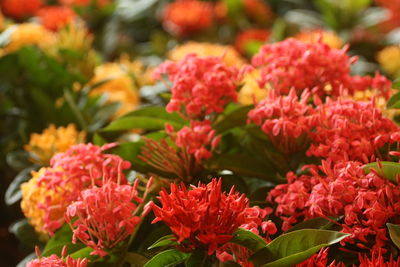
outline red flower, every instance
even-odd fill
[[[384,117],[380,111],[376,108],[372,102],[360,102],[352,100],[341,100],[333,101],[329,100],[323,105],[316,108],[317,115],[315,123],[317,128],[310,134],[312,143],[307,152],[307,156],[315,156],[323,158],[328,158],[333,161],[348,160],[355,160],[365,162],[369,162],[371,157],[380,156],[379,149],[389,143],[393,143],[390,136],[399,131],[399,127],[392,121]]]
[[[93,185],[100,186],[103,184],[104,177],[111,180],[124,184],[126,180],[122,170],[130,168],[130,163],[121,159],[118,155],[106,154],[103,152],[111,146],[108,145],[101,147],[90,144],[81,144],[70,147],[70,149],[63,153],[56,154],[51,160],[51,168],[38,180],[38,184],[44,183],[48,188],[57,192],[61,200],[55,202],[61,204],[57,207],[51,206],[52,200],[47,198],[46,202],[41,204],[41,208],[44,209],[46,214],[45,219],[46,222],[45,229],[51,233],[63,225],[63,221],[54,220],[53,217],[59,218],[59,216],[53,216],[53,213],[63,212],[69,204],[78,199],[78,197],[81,191]]]
[[[42,5],[43,4],[41,0],[2,0],[1,3],[1,11],[7,16],[13,17],[13,18],[17,19],[21,19],[34,15],[39,9]]]
[[[295,265],[295,267],[345,267],[344,263],[340,263],[336,264],[335,261],[331,262],[328,266],[328,254],[329,248],[323,248],[317,253],[319,254],[314,254],[314,255],[305,261],[301,263]]]
[[[288,94],[290,89],[294,87],[299,94],[306,89],[310,89],[314,93],[321,97],[331,95],[336,97],[342,95],[345,89],[351,94],[356,90],[364,90],[370,88],[365,86],[384,86],[383,88],[377,87],[378,91],[384,91],[388,89],[386,84],[391,82],[386,79],[384,83],[374,84],[369,84],[370,78],[360,86],[360,82],[356,88],[353,85],[354,79],[350,75],[350,65],[357,60],[355,57],[350,58],[346,53],[347,47],[340,49],[331,48],[326,44],[321,41],[312,43],[305,43],[291,38],[278,43],[266,45],[261,48],[259,53],[253,57],[252,62],[253,65],[261,68],[261,76],[259,83],[261,87],[268,85],[279,94]]]
[[[387,9],[389,9],[388,10],[390,14],[388,18],[383,24],[384,28],[388,30],[391,30],[395,28],[400,26],[400,0],[375,0],[376,3],[381,6]]]
[[[213,7],[211,3],[195,0],[178,0],[172,3],[171,3],[166,6],[162,16],[162,22],[163,26],[167,31],[173,35],[182,37],[198,32],[205,30],[211,27],[213,22]]]
[[[208,249],[208,254],[211,255],[216,251],[218,247],[227,243],[231,240],[233,232],[241,226],[254,222],[257,226],[262,224],[262,215],[267,215],[254,211],[254,208],[249,208],[249,201],[245,196],[233,191],[233,187],[229,193],[221,192],[222,180],[213,179],[212,182],[206,185],[199,184],[198,188],[192,185],[192,189],[188,191],[184,185],[178,186],[172,183],[170,187],[171,193],[169,194],[164,188],[160,193],[161,208],[153,204],[152,208],[156,218],[152,223],[162,221],[168,225],[180,244],[183,250],[191,250],[198,247]]]
[[[56,255],[54,254],[48,257],[41,257],[40,255],[40,251],[37,246],[36,248],[35,248],[38,259],[33,260],[27,263],[25,267],[86,267],[88,262],[86,258],[82,259],[78,258],[79,259],[74,259],[69,256],[66,259],[66,255],[67,249],[65,245],[62,250],[62,258],[60,258]]]
[[[255,21],[259,23],[266,23],[271,21],[274,17],[274,15],[271,9],[265,2],[266,1],[258,0],[242,0],[242,2],[244,6],[244,10],[247,16]]]
[[[235,43],[235,47],[240,53],[244,54],[246,53],[246,49],[249,44],[254,43],[261,45],[267,42],[270,35],[270,31],[261,29],[250,29],[240,33],[236,36]]]
[[[311,129],[312,116],[314,111],[312,107],[307,104],[310,95],[306,90],[299,100],[294,89],[290,91],[289,96],[276,96],[275,93],[271,93],[268,97],[257,104],[255,108],[248,113],[248,122],[252,121],[256,124],[261,126],[261,128],[267,135],[272,143],[283,152],[287,154],[298,151],[303,148],[308,139],[307,136]]]
[[[59,0],[59,1],[62,5],[80,7],[85,7],[89,6],[94,2],[97,7],[103,7],[109,4],[110,4],[110,0]]]
[[[53,31],[56,31],[61,28],[65,26],[69,23],[74,19],[76,15],[75,13],[71,8],[62,6],[49,6],[43,8],[39,10],[38,14],[37,14],[39,18],[42,25],[46,28]]]
[[[177,111],[186,113],[191,118],[202,118],[206,115],[216,112],[222,112],[226,104],[237,100],[237,94],[236,90],[239,77],[238,69],[234,67],[229,67],[224,64],[222,58],[218,57],[207,57],[201,58],[193,54],[189,54],[182,61],[178,62],[167,61],[158,67],[153,75],[159,80],[162,74],[167,74],[172,83],[171,91],[172,95],[171,99],[167,106],[167,112]]]
[[[124,240],[133,232],[136,226],[140,221],[140,217],[134,215],[139,204],[144,200],[138,196],[137,188],[139,180],[138,179],[134,186],[128,185],[121,185],[109,180],[101,187],[95,187],[82,191],[77,201],[68,206],[65,214],[65,218],[73,231],[73,244],[78,239],[86,245],[95,250],[90,254],[103,256],[107,255],[106,249],[110,249],[114,247]],[[77,220],[73,221],[74,217]]]
[[[400,258],[394,259],[392,255],[390,255],[390,257],[388,261],[384,259],[382,255],[382,251],[380,249],[378,253],[373,253],[371,258],[369,258],[367,254],[359,254],[360,265],[357,267],[400,267]]]

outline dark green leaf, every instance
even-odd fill
[[[171,267],[175,266],[180,263],[184,262],[190,255],[191,254],[184,253],[174,249],[170,249],[172,250],[167,250],[160,253],[156,255],[145,264],[144,267],[161,267],[159,266],[167,267]]]
[[[10,184],[5,194],[5,203],[8,205],[12,205],[19,201],[21,198],[21,190],[20,188],[21,184],[27,181],[31,178],[31,173],[32,171],[37,169],[37,166],[31,166],[21,171],[14,179]]]
[[[307,259],[322,248],[339,242],[350,235],[334,231],[311,229],[305,229],[283,234],[275,239],[264,248],[252,255],[250,259],[256,266],[271,267],[290,267]]]
[[[241,228],[240,228],[233,233],[233,238],[229,241],[231,242],[245,247],[252,251],[257,251],[264,248],[267,244],[266,243],[261,237],[254,233],[248,230]]]
[[[76,244],[72,244],[72,232],[69,225],[68,224],[64,224],[47,243],[43,251],[42,255],[45,256],[49,256],[53,254],[60,255],[64,245],[68,247],[67,248],[68,254],[71,254],[87,246],[81,243],[80,242]]]
[[[108,125],[108,126],[101,130],[102,132],[115,131],[122,131],[134,129],[151,130],[160,130],[164,129],[166,123],[168,123],[176,129],[180,129],[182,125],[176,122],[160,118],[149,117],[145,116],[128,116],[117,119]]]
[[[148,258],[138,253],[134,252],[127,252],[125,256],[125,262],[129,263],[131,267],[141,267],[145,265],[148,260]]]
[[[391,97],[387,103],[387,108],[391,108],[395,109],[396,108],[400,108],[400,92],[397,93]]]
[[[170,113],[165,110],[165,107],[161,106],[146,106],[126,114],[122,117],[147,117],[158,118],[173,121],[181,124],[185,124],[185,120],[181,118],[178,114],[174,112]]]
[[[364,166],[364,170],[367,174],[371,172],[371,169],[374,169],[378,174],[380,176],[384,178],[393,182],[397,182],[397,178],[400,174],[400,163],[383,161],[379,163],[375,162],[367,164]]]
[[[22,170],[32,165],[32,162],[29,161],[29,154],[27,151],[21,150],[16,150],[18,151],[14,151],[7,153],[6,158],[6,160],[7,164],[15,170],[21,171]]]
[[[168,235],[163,237],[162,237],[159,239],[153,244],[149,247],[148,248],[149,250],[157,247],[170,246],[179,244],[174,240],[176,238],[172,235]]]
[[[387,225],[389,232],[389,234],[393,243],[400,249],[400,225],[393,224],[389,223],[385,224]]]
[[[32,248],[36,245],[40,244],[37,233],[35,232],[34,228],[30,225],[26,219],[22,219],[14,223],[9,227],[9,231],[15,235],[19,241],[28,246]]]
[[[247,115],[249,111],[253,108],[255,107],[251,106],[244,106],[238,108],[224,117],[213,125],[213,129],[215,129],[217,133],[221,134],[231,129],[232,128],[240,126],[245,125],[247,121]]]
[[[206,259],[207,261],[207,251],[202,249],[198,249],[194,250],[186,261],[185,264],[186,267],[205,267]]]
[[[297,230],[306,229],[321,229],[326,230],[334,224],[332,222],[324,218],[318,217],[319,218],[315,218],[307,220],[303,222],[299,223],[295,225],[287,231],[285,232],[292,232]],[[335,220],[333,217],[332,220]]]

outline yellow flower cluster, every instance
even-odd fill
[[[54,34],[46,29],[42,26],[38,24],[32,23],[23,23],[21,24],[17,24],[13,25],[6,29],[6,31],[10,31],[10,40],[8,44],[4,48],[1,54],[5,54],[10,53],[16,51],[23,46],[28,45],[38,45],[41,49],[46,50],[53,46],[56,42],[56,38]]]
[[[379,92],[378,91],[369,89],[369,90],[355,92],[352,98],[357,101],[369,101],[373,98],[375,103],[376,108],[380,109],[385,116],[391,119],[393,119],[396,115],[400,114],[400,110],[398,109],[389,109],[385,106],[387,106],[387,102],[385,98],[383,96],[379,96]],[[392,93],[391,96],[395,92],[390,92]]]
[[[44,210],[40,208],[40,204],[45,203],[46,198],[51,199],[51,206],[55,207],[51,215],[53,220],[63,219],[64,214],[63,210],[57,210],[57,208],[62,201],[61,195],[56,193],[57,191],[47,188],[46,184],[38,184],[38,180],[50,168],[42,168],[37,172],[32,172],[32,177],[29,181],[22,184],[21,187],[22,198],[21,205],[21,209],[28,221],[41,236],[42,239],[46,239],[48,232],[44,228],[45,222],[44,218],[45,214]]]
[[[332,48],[340,49],[343,45],[343,42],[341,38],[335,33],[330,31],[314,30],[311,31],[307,31],[301,32],[294,36],[294,38],[303,42],[309,43],[313,43],[317,42],[321,37],[321,41],[326,44]]]
[[[57,128],[53,125],[51,125],[47,128],[40,134],[35,133],[31,134],[30,140],[28,144],[24,146],[25,150],[29,152],[31,156],[31,160],[34,162],[39,163],[44,165],[48,165],[52,156],[57,153],[64,152],[69,149],[73,145],[85,142],[86,132],[78,132],[74,124],[70,124],[66,127],[59,127]]]
[[[380,51],[377,56],[377,59],[383,70],[385,71],[389,74],[396,78],[400,76],[400,45],[392,45],[394,46],[389,46]]]
[[[263,99],[267,96],[267,89],[263,88],[260,88],[257,82],[257,80],[259,77],[259,70],[253,70],[253,71],[245,75],[243,79],[243,85],[239,92],[238,97],[238,102],[244,105],[249,105],[254,104],[254,101],[258,102],[259,101]]]
[[[245,61],[239,54],[232,46],[226,46],[218,44],[204,43],[191,41],[181,45],[177,46],[172,50],[167,55],[169,59],[175,61],[179,61],[183,59],[187,54],[194,53],[201,57],[212,56],[223,56],[224,61],[226,65],[231,66],[241,66],[245,64]]]

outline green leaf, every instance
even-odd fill
[[[37,169],[37,166],[32,166],[23,170],[19,173],[18,174],[10,184],[5,194],[5,203],[8,205],[12,205],[19,201],[20,200],[22,196],[20,187],[22,183],[26,182],[27,181],[31,178],[31,173],[32,171]]]
[[[13,233],[17,238],[18,240],[27,246],[32,248],[36,245],[40,244],[37,233],[35,232],[34,228],[30,225],[26,219],[22,219],[12,224],[9,228],[9,232]]]
[[[281,235],[275,239],[264,248],[260,250],[251,256],[250,259],[256,266],[269,267],[290,267],[307,259],[322,248],[339,242],[349,235],[340,232],[324,230],[310,229],[303,229],[305,230],[300,230]]]
[[[393,224],[389,223],[385,224],[387,225],[389,232],[389,234],[393,243],[400,249],[400,225]]]
[[[72,232],[69,225],[68,224],[64,224],[47,243],[43,251],[42,255],[46,257],[56,253],[59,257],[64,246],[67,246],[67,250],[68,254],[71,254],[87,246],[81,243],[80,242],[76,244],[72,244]]]
[[[168,246],[170,246],[178,244],[174,239],[176,238],[172,235],[167,235],[165,236],[164,236],[159,239],[153,244],[149,247],[148,246],[148,250],[159,247]]]
[[[245,247],[251,250],[252,251],[257,251],[266,247],[266,242],[258,235],[248,230],[241,228],[240,228],[233,233],[233,238],[229,241],[231,242]]]
[[[224,117],[224,118],[218,121],[213,125],[213,129],[219,134],[223,133],[233,128],[238,127],[244,125],[246,125],[247,120],[247,116],[248,112],[255,106],[244,106],[238,108]]]
[[[367,164],[364,166],[364,170],[367,174],[371,172],[371,169],[374,169],[378,174],[380,176],[384,178],[393,182],[397,182],[397,178],[400,174],[400,163],[383,161],[379,163],[375,162]]]
[[[186,261],[185,264],[186,267],[204,267],[207,259],[207,251],[203,249],[197,249],[195,250],[194,250]]]
[[[135,252],[127,252],[125,256],[125,262],[129,263],[131,267],[141,267],[145,265],[148,260],[148,258],[143,255],[140,254]]]
[[[112,122],[106,127],[101,130],[102,132],[117,131],[122,131],[134,129],[151,130],[160,130],[164,129],[166,123],[168,123],[176,129],[180,129],[182,125],[174,121],[158,118],[143,116],[127,116],[118,119]]]
[[[82,249],[77,250],[73,253],[70,253],[69,249],[68,252],[69,252],[71,257],[75,259],[82,258],[80,259],[86,258],[92,261],[98,257],[96,256],[91,256],[90,253],[93,252],[93,249],[85,246],[86,247],[80,248]]]
[[[190,255],[191,254],[180,252],[179,250],[171,249],[172,250],[167,250],[160,253],[156,255],[147,262],[144,266],[145,267],[161,267],[159,266],[167,267],[171,267],[175,266],[180,263],[184,262]]]
[[[181,124],[185,124],[185,120],[183,119],[175,112],[170,113],[166,111],[165,107],[161,106],[147,106],[128,113],[123,116],[124,117],[135,117],[133,116],[144,117],[142,116],[148,117],[159,118],[176,122]]]
[[[391,97],[387,103],[387,108],[392,109],[400,108],[400,92],[397,93]]]
[[[299,223],[295,225],[287,231],[286,232],[286,233],[291,232],[298,230],[305,229],[321,229],[325,230],[329,229],[329,227],[333,226],[333,223],[330,221],[324,218],[320,217],[316,218],[315,218],[307,220],[303,222]],[[333,217],[332,220],[335,220]]]

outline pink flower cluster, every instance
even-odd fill
[[[299,94],[306,89],[312,90],[312,93],[322,97],[329,95],[336,97],[341,95],[343,90],[347,90],[351,94],[357,90],[366,90],[372,86],[379,91],[384,92],[390,89],[391,82],[382,76],[377,76],[376,78],[364,77],[354,77],[350,76],[350,66],[358,59],[354,57],[350,58],[346,53],[347,47],[340,49],[331,48],[326,44],[322,42],[306,43],[293,39],[286,39],[284,41],[263,46],[257,54],[252,58],[252,65],[261,69],[261,76],[259,83],[261,87],[268,85],[280,95],[287,95],[293,86]]]
[[[228,194],[222,191],[222,180],[213,179],[209,184],[205,185],[199,184],[199,187],[192,186],[191,190],[187,190],[184,184],[180,186],[173,184],[170,185],[170,194],[163,188],[159,197],[162,207],[152,204],[152,209],[156,217],[153,223],[161,221],[168,225],[180,244],[182,250],[191,250],[197,247],[207,247],[209,255],[213,254],[220,246],[226,244],[231,240],[233,232],[242,226],[252,229],[262,226],[266,230],[267,228],[271,230],[270,222],[263,222],[263,218],[268,214],[257,208],[249,208],[249,200],[242,194],[235,192],[233,187]]]
[[[383,248],[390,242],[386,227],[387,222],[400,223],[400,188],[394,184],[372,172],[366,175],[360,162],[343,162],[337,163],[332,167],[329,162],[323,161],[321,166],[310,168],[310,175],[302,175],[297,177],[292,174],[288,175],[288,184],[279,185],[269,193],[268,200],[277,204],[276,214],[284,220],[283,230],[287,230],[294,224],[304,219],[309,219],[315,217],[338,217],[343,216],[343,223],[339,224],[343,227],[343,231],[352,235],[345,239],[343,243],[355,244],[361,248],[367,248],[376,251]],[[372,240],[373,248],[366,247]]]
[[[41,203],[40,207],[45,211],[45,227],[50,233],[61,227],[64,221],[60,221],[59,216],[53,216],[56,213],[64,212],[69,204],[78,199],[80,192],[85,189],[93,185],[101,186],[103,183],[103,177],[107,177],[120,183],[127,183],[125,176],[122,171],[130,167],[130,163],[124,160],[120,157],[116,155],[103,153],[114,144],[101,147],[91,144],[81,144],[70,147],[70,149],[63,153],[56,154],[51,160],[51,168],[47,170],[45,174],[38,179],[38,184],[44,183],[48,189],[54,190],[60,198],[59,204],[56,208],[50,204],[55,202],[50,199],[46,199],[45,203]],[[59,218],[54,221],[54,217]]]
[[[160,65],[156,70],[154,74],[156,79],[160,79],[162,74],[167,74],[172,84],[171,90],[172,94],[171,99],[166,108],[168,112],[176,111],[182,114],[186,114],[189,118],[193,118],[201,119],[205,116],[216,112],[219,113],[223,111],[226,104],[237,100],[237,88],[239,76],[239,70],[235,67],[229,67],[224,64],[221,57],[199,57],[194,54],[189,54],[181,62],[174,62],[168,61]]]
[[[102,257],[108,254],[104,249],[110,249],[114,247],[124,240],[132,233],[141,219],[135,215],[138,204],[142,203],[143,199],[138,196],[137,188],[139,180],[138,179],[134,186],[128,185],[121,185],[111,180],[107,180],[101,187],[94,187],[81,191],[78,200],[69,205],[64,216],[71,227],[73,231],[73,244],[78,239],[89,247],[94,249],[91,255],[99,255]]]
[[[62,250],[62,256],[61,258],[54,254],[48,257],[41,257],[38,247],[36,247],[36,252],[38,259],[35,259],[31,261],[26,264],[26,267],[86,267],[88,262],[87,258],[82,259],[78,258],[79,259],[74,259],[70,256],[66,257],[67,249],[65,245]]]

